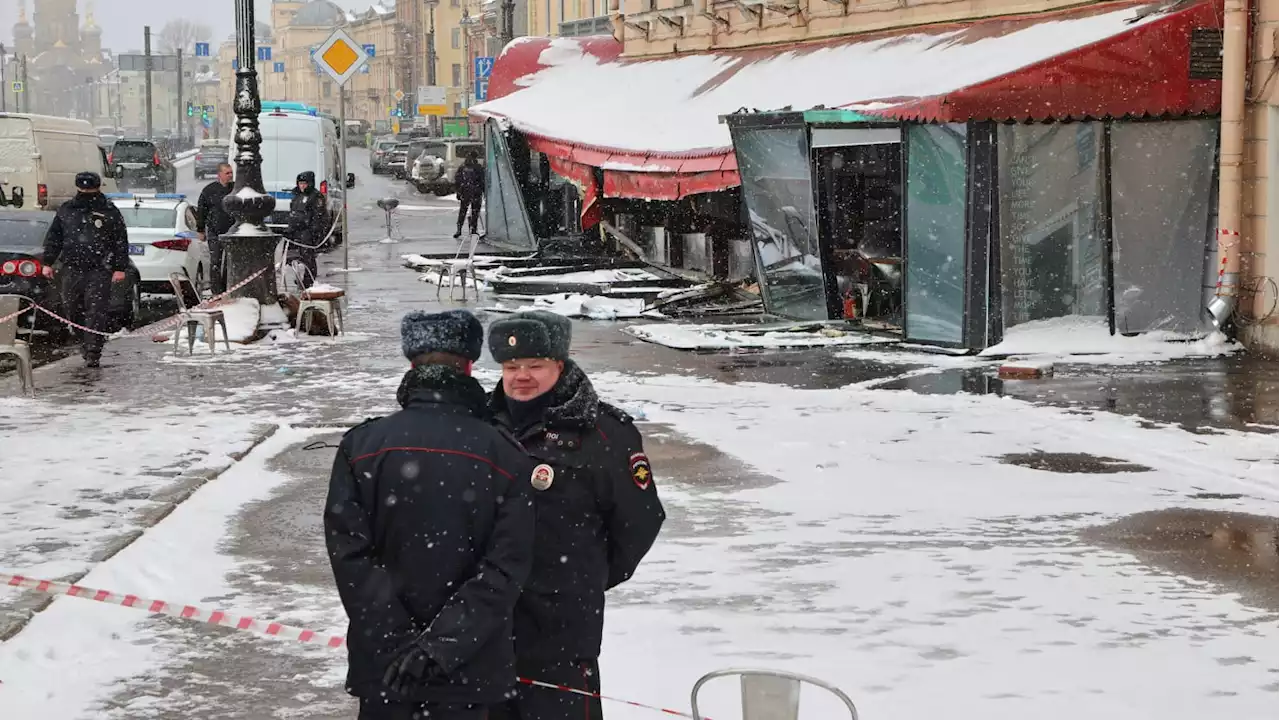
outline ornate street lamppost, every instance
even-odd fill
[[[437,84],[437,60],[435,38],[435,11],[439,0],[425,0],[429,13],[429,28],[427,36],[427,85],[434,88]],[[438,118],[432,117],[430,121],[433,136],[441,134],[436,124]],[[424,99],[420,98],[416,101],[421,105]]]
[[[238,71],[233,106],[235,116],[233,135],[236,148],[234,159],[236,174],[233,189],[223,200],[224,207],[237,222],[231,233],[222,236],[226,250],[227,285],[232,287],[265,268],[256,278],[232,293],[232,297],[253,297],[264,307],[278,304],[275,270],[275,252],[279,238],[267,228],[264,221],[275,208],[275,197],[265,192],[262,176],[260,147],[262,142],[258,116],[262,107],[255,64],[256,54],[254,0],[235,0]]]

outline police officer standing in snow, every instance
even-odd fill
[[[217,179],[207,185],[202,191],[198,199],[196,216],[197,224],[196,230],[207,243],[210,254],[210,272],[211,290],[215,296],[226,291],[226,268],[224,260],[225,247],[221,237],[229,232],[235,223],[234,219],[223,206],[223,200],[232,190],[233,170],[229,163],[219,163],[217,170]]]
[[[62,261],[59,270],[62,308],[68,319],[95,332],[76,329],[80,337],[82,355],[87,367],[95,368],[99,366],[108,323],[112,284],[125,281],[130,264],[126,223],[118,208],[100,192],[101,178],[97,173],[86,171],[76,175],[77,195],[60,206],[46,234],[43,257],[44,276],[54,278],[54,264]]]
[[[314,284],[318,269],[316,257],[328,231],[327,203],[323,194],[316,188],[314,171],[306,171],[298,174],[290,205],[289,218],[285,236],[294,243],[289,246],[289,256],[285,260],[301,262],[307,268],[301,280],[304,289]]]
[[[396,394],[402,411],[358,425],[344,436],[334,461],[324,517],[326,541],[339,594],[349,618],[347,691],[360,698],[360,720],[483,720],[487,707],[511,695],[516,678],[512,634],[512,611],[533,559],[534,510],[530,496],[531,463],[513,440],[486,422],[486,393],[469,371],[482,352],[483,331],[478,319],[464,310],[430,315],[414,311],[401,320],[402,348],[411,365]]]
[[[456,194],[460,204],[457,220],[457,230],[453,238],[461,238],[464,220],[468,222],[469,233],[474,236],[478,230],[478,221],[485,188],[484,168],[478,163],[476,150],[467,150],[464,162],[455,173]]]
[[[490,326],[489,349],[494,359],[502,364],[502,380],[489,399],[496,423],[513,433],[536,463],[531,478],[537,515],[533,570],[516,607],[515,634],[519,676],[598,694],[600,689],[598,658],[601,648],[605,591],[629,579],[654,542],[665,517],[639,431],[628,414],[600,400],[587,376],[569,357],[571,323],[566,317],[535,310],[500,319]],[[494,708],[490,718],[529,720],[598,720],[603,716],[598,699],[542,687],[522,686],[514,700]]]

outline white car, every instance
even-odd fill
[[[116,193],[107,195],[121,211],[128,229],[130,258],[139,271],[142,293],[173,294],[170,276],[174,272],[184,275],[193,282],[197,290],[203,290],[206,286],[210,268],[210,256],[207,243],[199,238],[195,230],[196,224],[194,209],[182,194],[142,194]],[[185,298],[189,305],[199,301],[193,293]]]

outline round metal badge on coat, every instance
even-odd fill
[[[544,491],[550,488],[553,483],[555,474],[554,470],[550,465],[544,464],[540,464],[534,468],[531,477],[531,485],[537,490]]]

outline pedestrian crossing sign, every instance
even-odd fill
[[[15,93],[24,93],[24,83],[21,81],[13,81],[12,84],[12,91]]]

